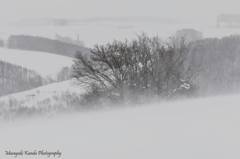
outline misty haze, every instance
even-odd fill
[[[0,158],[6,159],[15,158],[50,158],[77,159],[84,158],[111,159],[180,158],[184,159],[207,158],[240,158],[240,105],[240,19],[239,2],[232,0],[213,1],[167,0],[115,1],[105,0],[101,1],[93,0],[44,0],[40,1],[32,0],[13,1],[2,0],[0,6],[0,139]]]

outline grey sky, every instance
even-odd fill
[[[0,0],[0,19],[16,19],[30,17],[41,17],[64,18],[84,18],[100,16],[151,16],[171,18],[178,19],[194,19],[199,18],[202,20],[211,18],[215,18],[220,13],[233,13],[240,14],[239,6],[240,2],[236,0],[179,0]]]

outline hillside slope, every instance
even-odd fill
[[[49,84],[41,87],[18,93],[16,93],[0,97],[0,102],[5,103],[4,106],[7,107],[9,106],[9,100],[10,100],[14,101],[13,106],[26,107],[30,108],[35,107],[46,107],[50,106],[52,107],[55,105],[61,105],[64,99],[61,98],[66,98],[71,94],[75,94],[79,95],[83,94],[86,90],[86,88],[82,85],[78,86],[73,82],[75,81],[67,80],[67,81],[56,83]]]
[[[220,159],[224,159],[228,158],[235,159],[240,156],[240,109],[239,105],[240,101],[239,95],[233,96],[192,100],[173,103],[158,104],[135,108],[119,109],[109,111],[84,113],[68,115],[42,121],[27,121],[4,124],[1,126],[0,145],[1,152],[0,157],[7,159],[13,158],[13,156],[6,156],[4,151],[11,151],[15,152],[24,151],[42,151],[54,152],[59,150],[62,153],[60,158],[65,159],[77,159],[81,158],[88,159],[118,159],[129,158],[144,159],[148,158],[155,159],[161,158],[168,159],[191,159],[196,158],[211,159],[215,158]],[[45,157],[37,154],[34,158],[40,158]],[[34,157],[25,155],[24,158],[28,159]]]

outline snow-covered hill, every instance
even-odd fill
[[[41,52],[33,51],[15,50],[3,48],[0,48],[0,60],[4,61],[21,66],[35,71],[44,77],[49,76],[56,76],[57,73],[60,72],[61,68],[66,67],[71,67],[73,60],[72,58],[54,54]]]
[[[149,105],[142,107],[128,108],[112,110],[108,111],[83,113],[57,117],[52,119],[37,121],[20,121],[1,125],[0,138],[0,158],[11,159],[15,157],[5,155],[5,151],[19,152],[20,151],[44,151],[53,152],[57,151],[61,152],[61,159],[77,159],[81,158],[88,159],[147,159],[145,158],[157,159],[161,158],[166,159],[224,159],[228,158],[235,159],[239,158],[240,154],[240,109],[239,105],[240,101],[240,95],[233,96],[219,97],[161,104]],[[41,159],[48,156],[37,155],[35,156],[28,156],[24,155],[16,158],[32,158]]]
[[[64,104],[60,103],[63,99],[62,95],[65,95],[64,99],[65,98],[69,95],[74,94],[80,95],[87,91],[84,85],[76,85],[76,81],[71,80],[67,80],[67,81],[56,83],[49,84],[41,87],[18,93],[16,93],[0,97],[0,102],[4,103],[5,107],[9,107],[9,100],[10,100],[14,101],[13,106],[16,107],[29,107],[27,108],[37,107],[37,108],[42,106],[45,107],[57,105],[61,105],[64,106]],[[39,104],[42,103],[41,105]]]

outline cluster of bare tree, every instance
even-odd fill
[[[0,88],[1,88],[0,92],[0,96],[23,91],[42,86],[42,77],[34,71],[33,70],[29,70],[20,66],[15,65],[2,61],[0,61]]]
[[[190,45],[190,50],[196,54],[198,61],[202,63],[202,70],[199,75],[193,82],[198,84],[199,89],[198,92],[200,96],[205,96],[221,94],[230,93],[239,93],[240,91],[240,35],[233,35],[231,36],[225,37],[221,39],[215,38],[211,38],[199,40],[191,44]]]
[[[57,40],[47,39],[49,38],[38,37],[23,35],[11,35],[8,39],[7,43],[7,47],[11,49],[16,49],[27,50],[36,51],[47,52],[62,55],[67,56],[74,57],[76,51],[79,50],[86,52],[88,52],[88,49],[82,46],[66,43]]]
[[[97,45],[91,50],[91,54],[88,56],[80,52],[77,53],[75,57],[75,63],[73,66],[73,77],[77,79],[81,83],[88,84],[90,87],[99,85],[99,91],[104,92],[113,101],[121,101],[119,102],[128,101],[141,102],[149,98],[164,99],[171,98],[180,94],[190,94],[193,90],[190,84],[197,74],[199,67],[195,62],[195,54],[189,52],[189,50],[183,38],[178,40],[174,38],[170,38],[165,41],[156,36],[151,38],[143,34],[130,42],[126,40],[125,42],[115,41],[106,45]]]
[[[0,38],[0,47],[4,47],[5,46],[5,42]]]
[[[175,34],[175,37],[180,39],[183,38],[184,38],[187,43],[189,43],[194,42],[203,38],[203,36],[202,32],[192,29],[180,29],[182,30],[177,30]]]
[[[57,75],[57,82],[59,82],[69,80],[71,79],[71,72],[72,72],[70,68],[68,67],[63,67],[59,73]]]
[[[234,35],[220,39],[214,38],[203,39],[192,42],[186,42],[185,36],[175,38],[173,37],[163,40],[158,37],[149,37],[143,34],[130,41],[114,41],[105,45],[96,45],[91,49],[91,53],[87,54],[80,51],[76,53],[73,68],[64,67],[58,74],[57,81],[63,81],[71,79],[71,75],[80,83],[88,86],[87,93],[82,95],[66,93],[54,99],[62,102],[56,108],[62,105],[67,105],[66,109],[82,110],[95,108],[96,104],[100,108],[113,103],[127,104],[132,102],[137,103],[142,103],[149,100],[162,100],[195,95],[202,96],[206,96],[227,93],[233,93],[240,92],[240,36]],[[1,95],[13,92],[22,91],[42,85],[42,79],[35,72],[7,63],[0,61],[0,79]],[[32,109],[32,113],[48,114],[51,109],[46,108],[39,111]],[[51,103],[50,99],[37,104],[43,107]],[[26,113],[24,109],[15,110],[16,114]],[[9,105],[13,105],[13,100],[9,101]],[[53,112],[57,112],[54,107]]]

